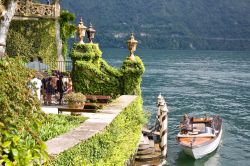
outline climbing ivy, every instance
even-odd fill
[[[60,15],[59,21],[60,25],[60,38],[61,36],[63,46],[62,47],[62,52],[64,56],[64,58],[66,58],[68,47],[68,39],[73,36],[76,30],[76,25],[71,23],[72,22],[75,20],[75,15],[66,10],[62,10],[62,11]]]
[[[137,56],[135,56],[135,61],[131,60],[128,58],[125,59],[122,66],[123,79],[124,85],[124,94],[129,94],[131,95],[136,94],[140,95],[141,94],[141,90],[140,85],[142,80],[141,75],[144,73],[145,69],[143,63],[139,57]]]
[[[83,44],[75,43],[72,50],[71,54],[71,58],[73,61],[80,60],[91,62],[96,64],[97,63],[99,62],[100,58],[102,58],[102,53],[100,49],[99,48],[98,44],[89,44],[91,43]]]
[[[98,44],[75,44],[70,54],[73,61],[73,65],[72,78],[75,91],[85,94],[110,95],[114,97],[124,94],[139,95],[141,94],[140,87],[141,80],[141,76],[144,71],[144,66],[140,58],[138,57],[135,58],[135,61],[133,61],[128,58],[126,58],[121,69],[117,69],[109,65],[102,57],[102,53],[99,48]]]
[[[45,62],[50,62],[48,63],[52,68],[56,68],[57,54],[57,49],[55,35],[56,37],[55,21],[50,20],[46,19],[40,19],[38,20],[13,20],[11,23],[7,39],[7,46],[6,50],[8,55],[12,57],[17,56],[22,57],[25,61],[29,61],[32,58],[37,57],[41,58]]]

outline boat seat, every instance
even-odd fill
[[[205,133],[205,123],[193,123],[193,132]]]
[[[188,132],[189,135],[198,135],[198,131],[194,131],[192,132]]]

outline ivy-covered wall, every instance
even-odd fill
[[[98,44],[80,44],[76,43],[73,48],[71,52],[71,57],[73,61],[72,81],[73,81],[74,90],[78,92],[82,92],[84,94],[109,95],[114,97],[120,95],[126,94],[135,95],[141,95],[140,85],[141,81],[141,77],[144,71],[144,66],[140,58],[136,55],[135,61],[132,61],[128,58],[126,58],[121,69],[118,69],[110,66],[102,57],[102,53],[99,48]]]
[[[55,24],[55,20],[41,19],[37,20],[13,20],[11,23],[7,39],[7,46],[6,51],[9,56],[21,56],[27,61],[34,57],[38,57],[42,59],[43,61],[48,63],[52,68],[57,66],[56,65],[57,57],[56,34]]]
[[[143,62],[141,60],[138,56],[135,56],[135,61],[133,61],[128,58],[125,59],[122,66],[121,70],[123,74],[123,81],[124,83],[123,94],[133,95],[136,94],[141,94],[141,90],[140,85],[141,85],[142,77],[141,77],[144,72],[145,69],[144,68]]]
[[[137,97],[128,107],[124,109],[106,129],[101,133],[89,139],[62,153],[49,163],[50,166],[60,166],[64,165],[71,166],[91,166],[95,165],[116,166],[120,166],[124,165],[127,160],[133,155],[137,147],[140,138],[142,125],[146,122],[145,114],[144,114],[142,106],[142,101],[141,97]]]

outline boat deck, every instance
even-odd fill
[[[184,138],[179,138],[179,141],[183,144],[187,146],[196,146],[201,145],[213,139],[212,137],[199,137],[201,138],[195,137],[182,137]]]

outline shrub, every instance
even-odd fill
[[[66,94],[64,98],[66,102],[71,103],[84,103],[86,99],[86,96],[79,92],[78,93],[72,92],[68,94]]]
[[[141,77],[144,71],[144,66],[140,58],[137,56],[133,62],[128,58],[126,58],[121,69],[117,69],[109,65],[106,61],[102,59],[102,53],[99,48],[98,44],[75,44],[71,52],[71,56],[73,63],[72,79],[75,91],[84,93],[85,94],[108,95],[112,96],[114,98],[120,95],[125,94],[136,95],[140,95],[141,93],[140,89]]]
[[[5,58],[7,59],[0,60],[0,111],[1,109],[0,118],[0,130],[1,134],[0,139],[0,165],[39,165],[41,161],[46,162],[48,157],[46,151],[45,152],[46,146],[45,145],[37,134],[42,123],[45,118],[45,114],[40,110],[40,105],[37,96],[32,95],[31,89],[28,88],[29,77],[33,74],[31,71],[25,68],[21,60],[19,59]]]
[[[84,165],[84,166],[91,165],[102,165],[109,166],[118,165],[116,166],[124,165],[127,160],[134,154],[138,143],[140,138],[142,125],[146,122],[145,114],[143,112],[142,105],[142,101],[141,97],[139,97],[135,100],[117,116],[113,122],[106,128],[104,132],[100,133],[93,137],[60,154],[60,155],[49,163],[49,165],[54,166],[68,165],[69,166],[77,166]]]

